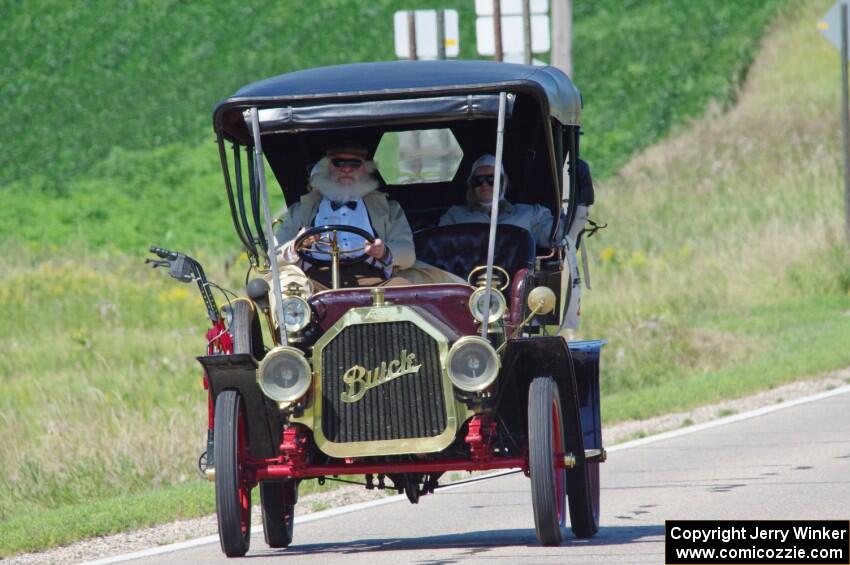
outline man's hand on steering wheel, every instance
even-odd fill
[[[381,238],[377,238],[372,242],[366,242],[364,251],[368,255],[380,261],[384,261],[388,254],[388,250]]]
[[[340,250],[340,264],[355,264],[363,261],[370,257],[382,258],[386,253],[387,249],[383,242],[362,229],[354,226],[340,225],[324,225],[310,228],[302,231],[295,239],[293,243],[293,249],[301,258],[315,265],[330,265],[332,260],[317,257],[317,254],[330,255],[332,242],[338,242],[337,236],[338,232],[347,232],[363,238],[367,244],[361,250],[366,252],[353,257],[345,256],[350,252],[358,250]]]
[[[293,246],[294,248],[299,249],[307,249],[314,246],[317,241],[319,241],[320,237],[319,235],[314,235],[304,239],[299,246]],[[300,235],[305,232],[308,228],[302,228],[298,235]]]

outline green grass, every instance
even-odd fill
[[[129,528],[141,528],[180,519],[208,515],[216,510],[211,484],[197,480],[189,483],[165,487],[155,490],[67,505],[49,512],[29,511],[18,513],[11,519],[0,522],[0,558],[20,552],[27,552],[69,543],[82,539],[125,531]]]
[[[770,36],[741,91],[738,104],[727,113],[713,108],[704,119],[634,158],[614,178],[600,184],[594,215],[612,226],[590,241],[595,289],[584,297],[585,334],[605,336],[610,340],[603,362],[606,421],[641,418],[744,394],[850,365],[850,315],[850,253],[844,240],[840,173],[841,159],[836,53],[811,24],[828,6],[826,1],[795,5],[786,16],[780,32]]]
[[[202,387],[202,371],[193,358],[205,349],[203,307],[194,286],[177,284],[163,272],[153,272],[139,259],[90,250],[72,259],[61,249],[37,252],[22,247],[4,246],[0,255],[0,302],[14,323],[0,326],[5,353],[0,358],[0,437],[14,439],[0,443],[0,556],[50,547],[80,539],[214,512],[213,486],[197,479],[195,464],[206,442],[206,394]],[[213,268],[207,273],[217,281],[241,280],[244,273]],[[329,480],[324,487],[312,480],[301,482],[301,494],[334,488],[339,484]],[[221,264],[220,257],[198,256],[206,263]]]
[[[0,236],[34,244],[88,245],[139,254],[151,243],[217,252],[235,249],[239,244],[231,229],[210,121],[212,106],[247,83],[292,70],[338,63],[393,59],[392,13],[397,9],[434,7],[425,0],[358,2],[323,0],[308,2],[259,0],[251,3],[224,1],[118,3],[106,0],[75,5],[48,0],[5,3],[0,52],[6,57],[0,88],[6,111],[0,111],[0,125],[10,141],[0,156],[0,190],[5,204],[0,213]],[[599,179],[612,174],[634,152],[655,142],[677,125],[700,115],[710,99],[729,105],[754,54],[763,30],[785,0],[714,3],[706,2],[600,0],[575,4],[575,76],[585,98],[585,152]],[[441,5],[459,10],[462,58],[475,58],[473,2],[454,0]]]
[[[68,248],[80,246],[119,253],[129,250],[136,255],[145,253],[149,245],[216,252],[235,251],[235,239],[221,179],[221,171],[215,146],[210,143],[193,147],[175,144],[148,151],[129,151],[116,148],[85,175],[67,180],[67,192],[51,196],[46,175],[13,183],[6,187],[4,197],[10,205],[0,208],[0,223],[17,241],[37,248],[52,245]],[[185,197],[191,195],[189,208]]]
[[[24,511],[5,521],[0,521],[0,559],[22,552],[29,552],[60,545],[65,545],[81,539],[106,535],[153,526],[171,521],[209,515],[215,512],[214,486],[210,483],[197,478],[186,482],[131,494],[118,495],[104,499],[95,499],[62,506],[48,511]],[[337,484],[329,481],[325,486],[319,486],[315,480],[306,480],[301,482],[299,490],[301,496],[336,488]],[[317,501],[312,508],[314,512],[327,508],[326,504]],[[255,490],[252,500],[255,506],[259,504],[258,494]]]
[[[8,519],[23,509],[44,510],[98,498],[105,498],[188,480],[194,473],[193,464],[203,447],[206,410],[200,370],[192,358],[204,349],[203,309],[195,291],[149,272],[140,262],[104,254],[73,260],[58,250],[49,257],[6,249],[0,264],[0,302],[15,324],[4,324],[0,330],[5,352],[0,359],[0,380],[4,385],[0,401],[0,434],[15,440],[0,442],[0,520]]]
[[[575,76],[584,98],[584,122],[583,155],[592,164],[596,177],[603,178],[617,171],[635,151],[650,146],[674,128],[702,114],[710,100],[726,108],[731,104],[757,50],[765,27],[785,1],[755,0],[716,2],[668,0],[603,0],[574,3],[575,38],[574,57]],[[615,53],[628,56],[611,57]]]
[[[174,143],[196,144],[212,136],[210,116],[213,105],[249,82],[288,71],[323,65],[393,58],[392,15],[396,9],[427,7],[427,2],[378,0],[367,4],[329,0],[313,2],[260,0],[249,2],[203,0],[191,3],[167,1],[119,3],[107,0],[71,5],[55,0],[33,0],[26,3],[3,1],[4,29],[0,49],[7,61],[0,87],[7,109],[0,121],[9,138],[19,141],[0,157],[0,184],[30,177],[35,169],[50,179],[50,194],[66,193],[68,176],[84,175],[116,147],[132,150],[152,149]],[[456,0],[467,33],[471,33],[473,6]],[[471,58],[475,45],[463,42],[463,55]]]
[[[713,327],[741,340],[757,338],[762,345],[746,357],[732,362],[724,358],[724,348],[713,348],[711,353],[719,358],[716,369],[707,369],[704,364],[693,367],[680,367],[677,375],[632,388],[619,389],[604,396],[604,414],[606,422],[646,418],[669,412],[686,410],[699,405],[747,395],[809,376],[816,376],[828,371],[850,365],[846,344],[850,338],[850,296],[822,296],[809,299],[775,303],[768,306],[756,307],[744,312],[725,311],[720,318],[697,321],[696,326]]]

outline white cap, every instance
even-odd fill
[[[476,170],[481,167],[487,166],[491,166],[495,168],[496,159],[494,155],[490,154],[485,154],[476,159],[470,170],[467,182],[468,187],[466,196],[468,204],[473,206],[478,204],[477,197],[475,191],[470,182]],[[505,201],[508,185],[508,178],[504,170],[504,161],[501,173],[502,182],[500,188],[500,201]]]
[[[470,180],[476,170],[481,167],[487,166],[491,166],[495,168],[496,164],[496,159],[494,155],[490,154],[484,154],[477,159],[473,164],[470,170],[468,180]],[[507,180],[507,176],[504,169],[504,162],[503,160],[501,175],[504,180]]]
[[[490,166],[495,167],[496,163],[496,159],[494,155],[490,154],[484,154],[477,159],[473,164],[470,170],[470,177],[472,176],[475,170],[481,167],[486,166]]]

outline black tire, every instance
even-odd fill
[[[591,538],[598,532],[600,505],[599,461],[586,462],[584,466],[566,471],[567,481],[567,488],[571,528],[575,536],[579,538]]]
[[[249,353],[259,360],[264,356],[261,328],[253,304],[243,298],[234,301],[229,305],[232,315],[232,321],[229,330],[234,342],[234,353]]]
[[[538,541],[545,546],[555,546],[561,543],[566,520],[566,474],[563,468],[555,469],[555,453],[564,453],[564,430],[561,406],[557,385],[551,377],[538,377],[533,380],[529,389],[528,408],[529,464],[534,519]]]
[[[228,557],[241,557],[247,553],[250,542],[250,514],[251,508],[250,489],[242,483],[240,460],[245,456],[247,449],[241,398],[238,392],[233,390],[225,390],[218,395],[215,406],[214,443],[215,481],[216,509],[220,542],[222,550]]]
[[[293,539],[295,496],[297,485],[293,480],[285,483],[278,483],[264,482],[260,483],[260,496],[265,540],[267,545],[272,548],[281,548],[288,547]],[[291,489],[290,496],[287,496],[287,489]]]

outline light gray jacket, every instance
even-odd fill
[[[551,247],[550,238],[553,222],[553,217],[551,211],[542,205],[534,205],[519,203],[514,205],[503,200],[499,206],[498,223],[512,225],[529,230],[539,247]],[[461,223],[490,223],[490,210],[482,207],[472,207],[468,205],[456,205],[449,208],[439,221],[439,225],[449,225]]]
[[[403,210],[397,202],[388,199],[386,194],[379,192],[371,192],[363,197],[376,236],[384,241],[392,256],[392,266],[401,269],[409,268],[415,263],[415,251],[412,232]],[[312,191],[301,197],[300,201],[287,209],[281,226],[276,233],[278,246],[284,246],[294,239],[302,227],[311,227],[323,196],[317,191]]]

